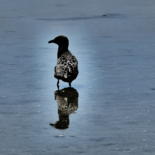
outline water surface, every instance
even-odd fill
[[[155,74],[154,70],[155,66],[155,28],[154,12],[155,2],[152,0],[148,1],[138,0],[132,2],[127,0],[124,1],[120,0],[116,1],[112,0],[105,1],[99,0],[95,1],[91,0],[80,1],[74,2],[70,0],[64,1],[45,1],[37,0],[18,1],[0,0],[0,23],[1,27],[0,32],[0,94],[0,136],[1,140],[0,145],[0,154],[7,155],[56,155],[67,154],[74,155],[78,154],[99,155],[103,154],[108,155],[154,155],[155,151],[154,142],[155,144],[155,112],[154,108],[155,94]],[[65,116],[65,120],[69,121],[66,129],[58,129],[48,124],[53,124],[59,120],[60,114],[64,119],[64,114],[59,109],[59,105],[57,101],[67,101],[62,99],[60,93],[55,101],[56,81],[53,76],[54,68],[56,62],[57,46],[48,44],[48,41],[59,34],[67,35],[70,40],[70,49],[77,57],[79,61],[79,76],[73,83],[72,87],[78,92],[78,106],[73,104],[68,110],[72,112]],[[60,84],[61,90],[68,87],[68,84],[61,82]],[[66,102],[62,104],[66,106]]]

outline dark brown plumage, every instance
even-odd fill
[[[54,77],[58,79],[57,86],[59,90],[59,80],[70,83],[69,84],[70,87],[73,80],[75,80],[78,74],[78,62],[75,56],[68,50],[69,42],[68,38],[65,36],[58,36],[52,40],[49,41],[49,43],[54,43],[58,45],[58,46],[57,63],[55,67],[55,72]]]

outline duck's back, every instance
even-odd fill
[[[60,79],[66,82],[71,82],[77,77],[78,73],[78,62],[75,56],[74,56],[68,51],[66,52],[65,52],[59,57],[57,61],[57,65],[55,67],[55,78]]]

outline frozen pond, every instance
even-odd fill
[[[63,1],[45,0],[47,1],[35,0],[31,1],[17,0],[0,0],[0,74],[0,140],[0,154],[5,155],[64,155],[62,154],[75,155],[79,154],[86,155],[155,155],[155,8],[155,0],[137,0],[133,1],[125,0],[97,0],[73,1],[69,0]],[[53,78],[54,67],[56,63],[57,49],[57,45],[49,45],[48,41],[59,34],[63,34],[69,37],[70,41],[70,49],[77,57],[79,61],[79,69],[80,73],[77,79],[72,83],[73,89],[68,91],[66,83],[60,82],[60,88],[67,90],[67,95],[56,91],[56,79]],[[66,102],[67,97],[72,103],[65,113],[62,112]],[[59,119],[67,122],[60,127],[66,129],[57,129],[56,124]],[[55,127],[49,125],[51,122]]]

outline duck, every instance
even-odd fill
[[[57,87],[59,90],[59,81],[62,80],[64,82],[68,82],[70,88],[71,86],[72,81],[76,79],[78,75],[79,71],[78,70],[78,61],[76,57],[70,52],[68,48],[69,46],[69,40],[66,36],[62,35],[60,35],[49,41],[47,42],[50,43],[54,43],[58,45],[57,59],[57,63],[55,67],[54,68],[54,76],[57,80]]]

